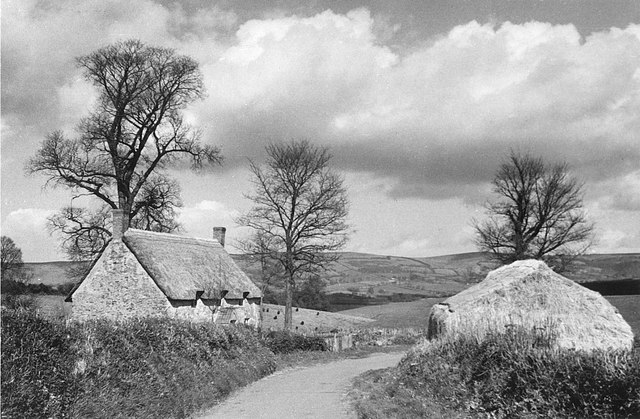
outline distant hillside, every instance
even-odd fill
[[[25,263],[25,267],[30,270],[30,272],[33,276],[32,283],[42,283],[46,285],[55,286],[71,282],[70,276],[68,271],[78,266],[78,262],[62,261],[58,261],[54,262],[47,262]]]
[[[479,282],[495,265],[482,253],[469,253],[420,258],[401,257],[345,252],[341,256],[339,261],[332,264],[324,277],[328,283],[327,292],[332,293],[355,293],[380,296],[403,293],[430,296],[452,295],[466,288],[469,284]],[[631,254],[596,254],[583,256],[578,259],[570,272],[562,274],[579,282],[624,279],[640,279],[640,252]],[[70,281],[67,270],[77,264],[74,262],[45,262],[24,264],[33,271],[34,281],[50,285],[59,285]],[[259,264],[246,255],[232,255],[241,268],[256,282],[260,282]]]
[[[479,252],[419,258],[401,257],[347,252],[342,254],[338,262],[333,263],[323,277],[328,283],[327,292],[364,295],[373,297],[388,296],[396,294],[409,294],[433,297],[452,295],[483,279],[489,271],[498,266],[487,255]],[[582,256],[576,260],[571,270],[561,274],[582,283],[589,282],[628,279],[640,280],[640,253],[632,254],[596,254]],[[235,255],[234,259],[256,282],[260,282],[259,265],[245,255]]]

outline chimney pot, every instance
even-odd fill
[[[225,246],[225,242],[226,228],[224,227],[214,227],[213,230],[213,238],[219,242],[222,246],[223,247]]]
[[[121,209],[112,209],[112,239],[121,240],[126,229],[123,222],[124,216],[124,211]]]

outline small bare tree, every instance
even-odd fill
[[[502,263],[509,263],[518,260],[530,258],[547,260],[568,255],[582,254],[591,244],[593,232],[593,225],[587,222],[582,203],[582,184],[568,174],[568,167],[566,163],[551,165],[545,164],[542,159],[512,152],[508,161],[501,165],[493,181],[494,191],[501,199],[487,204],[488,219],[482,222],[474,221],[477,245],[483,251],[489,252]]]
[[[328,149],[314,146],[306,141],[293,141],[288,143],[274,143],[267,146],[267,162],[264,168],[250,161],[250,168],[253,175],[254,192],[246,196],[255,204],[248,212],[237,220],[238,224],[253,228],[257,236],[266,239],[268,256],[282,265],[285,276],[285,328],[290,329],[292,325],[292,302],[296,281],[327,266],[329,262],[337,259],[336,251],[346,244],[348,227],[345,221],[348,211],[348,201],[342,177],[330,170],[328,166],[331,156]]]
[[[1,266],[1,276],[3,280],[14,280],[18,277],[24,266],[21,250],[9,236],[1,236],[0,240],[1,244],[0,252]]]

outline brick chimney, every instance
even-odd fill
[[[112,209],[112,239],[117,240],[122,240],[123,235],[126,230],[123,222],[124,216],[124,211],[121,209]]]
[[[213,230],[213,236],[214,240],[217,240],[222,246],[223,247],[225,246],[225,242],[226,228],[224,227],[214,227]]]

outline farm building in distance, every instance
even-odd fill
[[[129,229],[122,231],[121,210],[114,210],[114,231],[112,239],[82,281],[75,287],[66,300],[71,303],[71,319],[81,321],[102,318],[121,320],[139,317],[167,317],[219,323],[237,323],[258,326],[260,322],[261,291],[236,264],[224,248],[225,228],[214,228],[214,239],[210,240],[185,237],[171,234]]]

